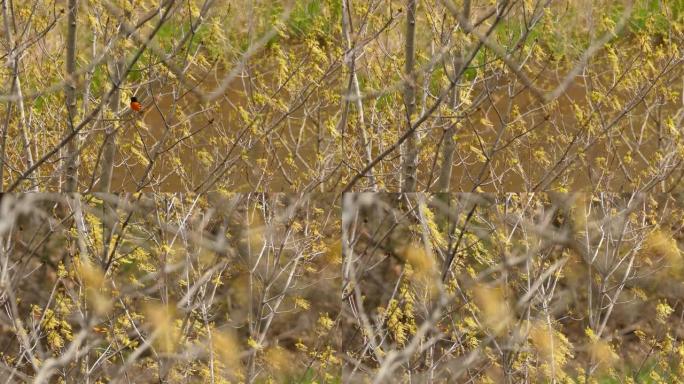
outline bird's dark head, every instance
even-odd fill
[[[130,98],[131,103],[135,102],[139,102],[138,101],[137,97],[133,96]]]

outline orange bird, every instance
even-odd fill
[[[132,96],[130,100],[130,108],[135,111],[139,111],[138,112],[142,110],[142,105],[137,99],[135,96]]]

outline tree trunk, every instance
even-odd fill
[[[454,137],[456,124],[451,123],[444,133],[444,143],[442,149],[442,161],[437,186],[437,190],[440,192],[449,192],[451,183],[453,159],[456,145]],[[460,100],[459,87],[454,87],[451,92],[450,99],[450,105],[452,109],[456,108]],[[454,77],[460,69],[462,57],[457,58],[459,59],[453,60],[453,69]]]
[[[9,87],[11,91],[10,93],[17,96],[16,104],[19,112],[18,124],[25,156],[27,163],[27,168],[31,168],[34,163],[26,123],[26,117],[19,75],[19,53],[17,49],[18,44],[14,40],[14,36],[8,6],[8,1],[2,1],[2,9],[4,26],[4,30],[10,52],[8,58],[8,64],[12,71],[12,76]],[[5,126],[3,130],[0,146],[0,186],[4,177],[5,155],[5,146],[11,120],[11,110],[12,102],[7,102],[7,110]],[[38,191],[37,182],[32,182],[31,191]]]
[[[75,119],[77,115],[76,94],[75,88],[76,82],[75,76],[76,68],[76,43],[78,0],[68,0],[68,30],[66,46],[66,75],[67,79],[65,87],[66,103],[68,116],[67,121],[67,131],[65,136],[73,132],[75,125]],[[64,192],[74,192],[77,190],[78,176],[78,141],[75,136],[67,145],[65,157],[64,156],[66,177],[63,189]]]
[[[351,30],[352,26],[351,11],[349,0],[343,0],[342,5],[342,30],[345,38],[347,51],[351,50],[351,55],[349,59],[348,68],[350,72],[350,85],[349,90],[355,99],[355,104],[358,116],[358,126],[361,133],[361,144],[365,151],[366,160],[369,164],[372,160],[372,146],[367,134],[366,129],[363,106],[358,78],[356,71],[356,54],[355,47],[351,38]],[[372,191],[377,191],[377,186],[372,168],[368,173],[370,185]],[[349,108],[350,101],[345,101],[345,110]]]
[[[103,158],[101,164],[101,168],[100,179],[97,187],[97,191],[105,193],[109,193],[111,188],[111,182],[115,158],[116,148],[116,135],[119,124],[119,120],[115,119],[111,124],[107,124],[105,131]],[[110,60],[109,64],[115,86],[115,90],[109,102],[109,107],[113,116],[118,116],[120,109],[120,90],[119,86],[121,81],[121,72],[126,62],[119,60]]]
[[[406,111],[406,129],[410,129],[416,106],[415,95],[416,87],[415,77],[413,75],[415,60],[415,27],[416,21],[415,16],[417,4],[417,0],[407,0],[407,21],[405,47],[405,66],[406,82],[404,90],[404,100]],[[418,155],[417,136],[415,131],[408,138],[405,144],[402,159],[402,185],[401,190],[404,192],[414,192],[416,188],[416,175],[417,167],[416,162]]]

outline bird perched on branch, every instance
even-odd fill
[[[130,100],[130,108],[135,111],[140,112],[142,109],[142,105],[135,96],[132,96]]]

